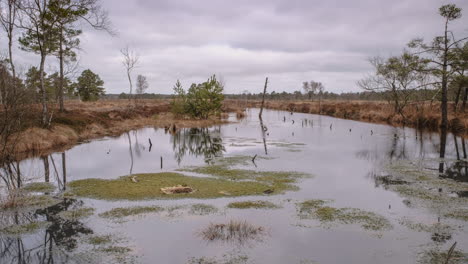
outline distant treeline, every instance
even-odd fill
[[[321,99],[330,100],[354,100],[377,101],[384,101],[388,99],[390,92],[384,91],[365,91],[359,92],[339,93],[341,94],[326,91],[320,94],[316,94],[310,97],[309,94],[302,93],[299,91],[278,93],[278,92],[273,91],[270,93],[266,93],[264,97],[268,100],[310,100],[318,100],[321,95]],[[440,100],[440,95],[434,93],[434,90],[423,90],[414,90],[411,94],[413,100],[425,101],[432,100]],[[263,93],[243,93],[241,94],[226,94],[224,95],[226,99],[248,100],[261,100]],[[132,98],[145,99],[170,99],[174,98],[174,94],[166,94],[144,93],[145,94],[132,95]],[[107,99],[128,99],[129,97],[127,93],[122,93],[120,94],[107,94],[102,98]],[[454,92],[449,94],[449,100],[453,101],[457,94]]]

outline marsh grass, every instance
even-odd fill
[[[11,190],[4,196],[0,197],[0,208],[4,210],[29,209],[40,208],[44,208],[53,205],[59,201],[48,195],[31,195],[20,190]]]
[[[230,220],[227,224],[215,224],[211,223],[204,229],[200,233],[200,235],[204,240],[211,241],[234,242],[235,243],[243,244],[250,241],[260,241],[267,233],[264,227],[258,226],[253,225],[245,221]]]
[[[124,218],[125,217],[139,215],[150,213],[154,213],[159,212],[165,210],[161,207],[157,206],[134,206],[136,207],[115,208],[100,214],[99,215],[100,217],[112,219]]]
[[[49,193],[54,191],[55,190],[55,186],[51,183],[43,182],[34,182],[28,184],[21,188],[24,190],[30,192],[36,192]]]
[[[281,207],[273,203],[266,201],[243,201],[241,202],[232,202],[227,205],[228,208],[243,209],[277,209]]]
[[[85,207],[87,208],[82,208],[64,211],[60,212],[58,215],[64,219],[69,220],[76,220],[86,218],[94,214],[95,209],[93,208]]]
[[[214,214],[218,212],[218,208],[214,206],[206,204],[192,204],[190,207],[189,214],[196,215],[207,215]]]
[[[384,217],[372,212],[370,212],[355,208],[336,208],[324,205],[328,202],[324,200],[309,200],[298,204],[298,216],[302,219],[315,219],[319,221],[323,224],[339,223],[342,224],[359,224],[364,229],[374,231],[390,230],[392,227],[391,223]]]
[[[259,179],[256,181],[233,181],[221,178],[195,177],[188,176],[178,173],[155,173],[151,174],[139,174],[133,175],[139,180],[135,184],[128,175],[114,180],[94,179],[88,179],[75,181],[70,183],[71,192],[78,196],[110,200],[132,200],[153,199],[157,198],[166,199],[197,198],[212,198],[225,197],[227,192],[231,196],[262,195],[264,192],[273,188],[275,193],[280,193],[286,190],[293,189],[290,183],[293,182],[291,175],[286,173],[275,175],[267,175],[271,178]],[[161,188],[178,185],[190,186],[196,191],[192,193],[184,193],[167,195],[162,192]]]
[[[51,223],[45,222],[32,222],[30,223],[18,225],[13,225],[0,229],[0,233],[1,233],[12,236],[19,235],[34,233],[50,224]]]

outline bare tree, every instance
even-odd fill
[[[126,70],[128,79],[129,81],[129,100],[131,100],[133,87],[131,76],[131,74],[135,67],[137,67],[139,62],[139,57],[136,53],[136,52],[130,49],[129,46],[124,47],[126,48],[121,49],[121,53],[123,57],[123,61],[122,62]]]
[[[18,11],[17,4],[17,0],[4,0],[0,2],[0,24],[6,33],[8,40],[8,61],[10,65],[13,78],[16,78],[16,72],[13,59],[13,54],[12,47],[13,45],[14,31],[16,27],[15,23],[17,22],[17,18]]]
[[[415,55],[412,55],[405,52],[400,56],[391,57],[386,60],[382,59],[384,58],[376,57],[369,60],[375,69],[375,74],[361,80],[357,83],[363,90],[385,92],[388,96],[388,101],[394,104],[394,114],[399,114],[404,117],[403,109],[408,105],[411,98],[411,95],[418,89],[426,85],[425,81],[427,72],[426,68],[427,60],[422,59]]]
[[[141,95],[149,88],[149,85],[146,76],[140,75],[137,76],[136,90],[136,94]]]

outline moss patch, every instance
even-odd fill
[[[0,233],[3,233],[7,235],[20,235],[32,233],[37,232],[40,228],[44,228],[49,224],[46,222],[33,222],[31,223],[19,225],[13,225],[0,229]]]
[[[99,215],[100,217],[107,218],[121,218],[129,216],[139,215],[149,213],[159,212],[163,210],[163,208],[156,206],[135,206],[137,207],[116,208],[113,209],[100,214]]]
[[[334,222],[344,224],[358,224],[363,228],[367,230],[378,231],[391,229],[393,227],[386,218],[377,214],[359,209],[353,208],[336,208],[328,206],[324,206],[327,202],[323,200],[309,200],[298,204],[298,214],[301,219],[315,219],[325,224]]]
[[[68,220],[76,220],[85,218],[90,216],[94,214],[94,208],[79,208],[79,209],[64,211],[60,212],[59,215],[61,217]]]
[[[227,193],[231,196],[259,195],[273,188],[275,193],[281,192],[287,189],[291,189],[290,185],[282,183],[280,178],[273,186],[269,181],[258,182],[248,181],[236,182],[223,179],[219,179],[187,176],[177,173],[156,173],[152,174],[141,174],[133,175],[139,182],[133,183],[130,177],[126,176],[113,180],[91,179],[80,180],[72,182],[69,185],[73,193],[79,196],[101,199],[115,200],[119,199],[132,200],[163,198],[169,199],[190,198],[211,198],[224,197]],[[175,185],[189,186],[197,190],[192,193],[185,193],[168,195],[163,193],[160,189],[169,186],[177,186]]]
[[[228,204],[227,206],[228,208],[245,209],[252,209],[250,208],[259,209],[273,209],[280,208],[280,207],[270,202],[266,201],[245,201],[241,202],[233,202]]]
[[[48,192],[52,192],[55,190],[55,186],[51,183],[43,182],[35,182],[33,183],[32,183],[25,185],[22,189],[29,192],[42,192],[44,193]]]

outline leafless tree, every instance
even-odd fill
[[[138,75],[137,77],[136,90],[136,94],[141,95],[149,88],[149,85],[146,76],[142,75]]]
[[[17,0],[2,0],[0,3],[0,24],[6,33],[8,40],[8,62],[9,62],[13,78],[16,78],[16,72],[13,59],[13,45],[14,31],[16,27],[15,23],[17,23],[18,15]]]
[[[126,70],[128,79],[129,81],[129,100],[131,100],[133,87],[131,75],[132,71],[138,66],[139,62],[139,55],[133,50],[131,50],[129,46],[124,47],[126,48],[121,49],[121,53],[123,57],[123,61],[122,62]]]

